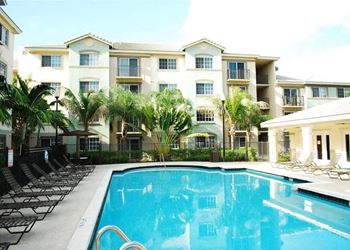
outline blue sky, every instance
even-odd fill
[[[8,4],[4,9],[24,32],[16,38],[16,45],[55,44],[59,44],[74,37],[90,32],[97,34],[102,37],[112,41],[170,42],[178,40],[186,17],[189,1],[183,0],[168,1],[164,0],[83,0],[8,0]]]
[[[179,0],[8,0],[8,5],[3,8],[24,32],[15,39],[16,50],[25,45],[60,44],[84,33],[91,32],[111,41],[148,42],[185,44],[200,38],[206,37],[226,47],[228,52],[247,53],[281,57],[278,64],[280,74],[307,80],[340,81],[350,82],[350,76],[348,59],[350,55],[350,1],[346,0],[282,0]]]

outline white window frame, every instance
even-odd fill
[[[126,83],[122,83],[124,84],[120,84],[121,88],[123,88],[125,90],[131,91],[131,92],[136,93],[140,93],[141,91],[141,86],[138,84]],[[129,89],[132,87],[134,87],[137,86],[137,92],[132,91]]]
[[[212,96],[214,91],[214,84],[211,82],[197,82],[196,85],[196,95],[199,96]],[[199,89],[199,85],[203,85],[203,93],[198,92]]]
[[[215,146],[215,136],[211,135],[207,137],[201,136],[195,137],[195,148],[214,148]],[[201,141],[198,140],[200,139]],[[203,139],[204,137],[204,141]]]
[[[95,66],[99,64],[99,53],[95,51],[82,51],[81,53],[80,51],[79,61],[79,65],[82,66]],[[84,63],[87,62],[87,64],[82,64],[82,56],[88,56],[88,57],[87,61],[83,61]]]
[[[195,60],[195,68],[198,69],[212,69],[213,67],[213,56],[209,55],[196,55]],[[198,62],[199,58],[200,59],[204,60],[202,62]]]
[[[46,85],[54,89],[52,90],[51,91],[52,95],[54,95],[58,94],[58,96],[60,96],[61,90],[61,83],[59,82],[41,82],[42,85]]]
[[[88,137],[87,140],[88,138],[87,149],[89,151],[98,151],[99,149],[100,141],[99,137]],[[85,142],[85,138],[87,137],[80,137],[80,150],[83,150],[85,145],[84,146]],[[82,144],[82,142],[83,140],[84,144]]]
[[[161,70],[176,70],[177,68],[177,59],[175,58],[159,58],[158,63],[158,69]],[[165,63],[166,64],[161,63],[161,60],[166,60]]]
[[[211,123],[215,121],[215,113],[213,109],[207,108],[198,108],[196,112],[196,121],[200,123]]]
[[[165,90],[166,89],[172,90],[176,90],[177,88],[177,84],[171,83],[160,83],[159,86],[159,92],[161,92]]]
[[[0,75],[3,75],[7,80],[7,77],[8,73],[7,75],[8,68],[7,64],[2,61],[0,61]]]
[[[349,97],[350,95],[350,87],[337,87],[337,96],[338,98],[342,98]],[[341,96],[339,96],[339,90],[342,89],[342,91],[343,95]],[[347,94],[347,95],[345,94],[346,92]]]
[[[41,67],[46,68],[60,68],[62,65],[62,56],[58,55],[42,55],[41,60]],[[50,57],[50,65],[43,65],[44,56],[45,57]]]
[[[80,80],[79,83],[79,91],[84,93],[88,93],[89,91],[98,92],[99,90],[99,81],[95,79],[93,80]],[[83,83],[88,85],[87,89],[82,89],[82,85]],[[97,84],[97,89],[96,87]]]
[[[4,25],[0,23],[0,43],[4,45],[8,46],[9,42],[9,31],[8,29],[4,27]]]
[[[320,87],[311,87],[312,95],[313,98],[328,98],[329,96],[329,92],[328,87],[318,86]],[[319,89],[318,92],[318,96],[314,96],[314,89]],[[319,95],[322,93],[321,92],[320,90],[322,89],[326,90],[325,95],[321,95],[323,96]]]

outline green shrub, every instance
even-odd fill
[[[278,155],[278,162],[286,162],[290,161],[290,153],[288,152],[280,152]]]
[[[225,161],[245,161],[246,155],[245,147],[241,147],[233,150],[225,150]],[[257,159],[257,155],[256,148],[249,147],[248,150],[248,160],[251,161],[256,161]]]

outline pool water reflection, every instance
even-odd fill
[[[305,247],[309,249],[350,249],[350,208],[292,191],[292,182],[270,176],[260,175],[251,171],[226,171],[189,168],[176,168],[158,169],[154,168],[113,174],[101,215],[97,230],[110,224],[119,226],[128,236],[132,240],[138,241],[145,245],[149,250],[172,249],[180,250],[191,249],[267,249],[271,250],[280,249],[300,249]],[[101,249],[117,249],[123,243],[113,232],[107,232],[101,239]]]

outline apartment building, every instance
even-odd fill
[[[161,45],[133,43],[113,43],[89,33],[70,40],[61,45],[39,46],[26,47],[19,59],[18,66],[18,73],[22,78],[31,77],[33,84],[48,84],[56,89],[56,95],[63,97],[64,88],[71,88],[73,92],[103,89],[107,93],[110,88],[116,85],[137,93],[148,93],[154,91],[161,91],[165,88],[175,88],[181,90],[182,94],[191,101],[194,111],[193,122],[197,125],[193,133],[206,133],[210,136],[201,136],[180,140],[191,147],[204,148],[222,146],[223,138],[222,121],[212,102],[213,98],[225,99],[232,88],[238,87],[248,92],[255,100],[266,102],[262,110],[273,117],[277,117],[301,110],[320,101],[314,94],[324,95],[324,89],[315,90],[316,87],[335,86],[344,86],[343,92],[339,91],[339,95],[334,93],[334,89],[330,87],[326,92],[336,96],[349,94],[346,83],[342,84],[305,82],[301,80],[276,75],[275,63],[279,58],[249,54],[240,54],[226,52],[224,47],[207,39],[202,39],[180,47]],[[120,132],[118,128],[111,130],[109,125],[101,118],[91,128],[98,136],[89,138],[89,149],[96,149],[99,143],[109,144],[117,146],[120,140]],[[128,133],[127,140],[129,149],[145,149],[155,141],[132,129]],[[41,132],[41,144],[46,146],[53,143],[55,131],[52,127]],[[253,142],[268,142],[267,130],[255,130],[253,132]],[[238,128],[235,144],[239,146],[244,146],[246,133]],[[227,128],[225,132],[226,148],[231,143]],[[65,143],[74,144],[76,138],[67,138]],[[281,140],[288,135],[287,131],[281,131]],[[36,137],[34,134],[30,144],[35,145]],[[64,112],[63,107],[59,107]]]
[[[11,83],[13,80],[13,73],[12,75],[13,68],[14,46],[14,41],[15,35],[20,34],[21,30],[14,22],[5,12],[1,7],[0,10],[0,74],[6,77],[8,83]],[[7,126],[0,123],[0,149],[7,147],[11,147],[11,132],[12,130],[10,126]],[[6,1],[0,1],[0,6],[6,5]]]

